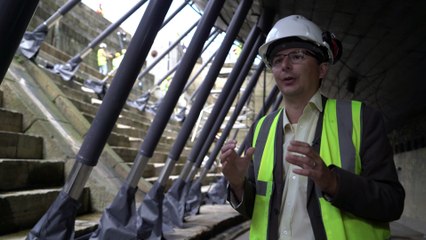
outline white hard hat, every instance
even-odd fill
[[[282,19],[275,23],[275,24],[268,34],[265,42],[259,49],[259,53],[266,65],[270,67],[269,59],[271,51],[277,44],[287,40],[293,40],[293,42],[301,42],[306,44],[306,46],[311,45],[313,50],[316,50],[315,54],[316,53],[320,52],[324,59],[321,59],[333,63],[334,59],[332,51],[329,44],[323,39],[323,32],[316,24],[302,16],[298,15],[292,15]],[[298,46],[290,45],[293,47],[301,47],[303,46]]]
[[[107,46],[107,44],[106,43],[102,43],[98,46],[101,48],[106,48]]]

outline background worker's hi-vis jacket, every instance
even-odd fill
[[[313,181],[309,180],[307,190],[308,197],[307,208],[314,234],[316,239],[328,239],[332,240],[349,239],[387,239],[390,235],[388,222],[399,218],[402,213],[405,194],[397,176],[393,159],[392,149],[389,144],[380,114],[358,102],[327,100],[323,98],[324,111],[320,114],[313,143],[314,149],[319,152],[326,165],[337,174],[339,187],[336,195],[329,201],[325,200],[320,190],[315,188]],[[253,125],[251,132],[251,143],[255,143],[256,150],[245,184],[243,202],[237,207],[238,211],[252,219],[250,239],[278,239],[278,229],[280,217],[281,199],[284,184],[283,179],[283,139],[282,118],[283,110],[279,110],[266,116]]]

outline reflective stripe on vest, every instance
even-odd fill
[[[270,199],[273,189],[273,169],[275,158],[274,153],[275,153],[274,149],[275,135],[280,114],[282,112],[282,108],[275,116],[271,115],[261,118],[256,126],[253,141],[253,145],[257,149],[253,159],[255,168],[260,170],[255,172],[256,178],[256,194],[253,212],[250,229],[250,240],[260,240],[267,239],[268,233],[268,221],[270,209]]]
[[[361,171],[361,163],[359,154],[361,142],[361,103],[356,101],[338,101],[329,99],[326,104],[324,112],[321,140],[320,155],[327,166],[332,164],[355,174],[359,175]],[[340,210],[327,201],[322,197],[320,197],[321,214],[328,240],[355,240],[362,239],[381,240],[390,238],[390,232],[387,224],[376,224],[355,216],[351,214]]]

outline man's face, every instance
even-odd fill
[[[328,69],[328,63],[323,63],[319,64],[315,57],[305,49],[299,48],[291,48],[289,49],[281,50],[273,56],[271,60],[272,72],[278,87],[285,97],[288,98],[300,97],[309,98],[320,88],[320,78],[324,77]]]

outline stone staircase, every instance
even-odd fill
[[[144,111],[140,111],[134,108],[125,105],[109,138],[108,143],[117,154],[126,162],[128,166],[131,166],[134,159],[150,125],[154,118],[152,114]],[[83,63],[73,80],[68,82],[64,81],[57,75],[47,73],[50,77],[64,94],[90,123],[94,119],[97,109],[102,102],[96,94],[82,91],[83,81],[93,77],[100,79],[104,78],[98,72],[89,66]],[[156,148],[154,155],[150,160],[144,171],[143,176],[148,182],[153,183],[157,178],[167,158],[167,155],[176,137],[180,130],[181,123],[170,119]],[[43,43],[42,51],[40,54],[41,58],[56,62],[64,62],[71,57],[46,43]],[[173,174],[179,174],[185,162],[193,144],[189,139],[186,146],[174,168]],[[138,99],[143,93],[136,83],[128,98],[129,99]],[[152,74],[147,74],[143,79],[145,86],[150,86],[154,80]],[[212,173],[207,176],[205,180],[206,184],[215,180],[218,174]],[[157,99],[151,96],[150,103],[154,103]],[[171,180],[178,176],[171,176]]]
[[[131,166],[139,150],[141,144],[154,117],[151,113],[142,112],[131,107],[125,106],[121,113],[113,130],[107,142],[116,153],[130,166]],[[58,86],[67,97],[89,122],[93,120],[100,104],[103,102],[97,98],[96,94],[81,91],[82,79],[75,79],[71,82],[64,82],[56,76],[52,76]],[[152,157],[145,168],[143,176],[148,182],[153,183],[157,178],[167,158],[167,154],[171,148],[180,129],[181,123],[173,121],[170,121],[167,126],[162,135],[159,143]],[[188,142],[173,170],[173,174],[179,175],[190,151],[192,143]],[[212,178],[207,178],[206,181],[212,181]],[[172,176],[170,179],[176,178]],[[134,91],[132,94],[135,95]]]
[[[152,114],[125,105],[107,142],[111,147],[122,159],[129,166],[131,166],[148,129],[154,118]],[[56,85],[67,99],[75,106],[89,123],[93,120],[99,107],[102,102],[95,93],[92,93],[81,90],[85,79],[93,78],[102,79],[103,77],[95,70],[82,62],[81,66],[72,81],[63,81],[59,75],[53,74],[47,71],[45,72]],[[170,120],[163,133],[159,143],[153,155],[145,169],[143,176],[148,182],[153,183],[157,178],[167,158],[167,155],[181,127],[181,123],[176,121]],[[44,61],[58,63],[65,62],[72,57],[60,51],[47,43],[43,43],[39,55],[38,61],[44,63]],[[189,139],[187,144],[174,168],[173,174],[179,174],[191,149],[192,143]],[[127,99],[136,99],[144,93],[135,85],[135,86]],[[206,180],[206,184],[216,179],[218,174],[209,174]],[[153,78],[149,73],[143,81]],[[150,99],[150,103],[155,102],[156,99]],[[178,176],[171,176],[171,180]]]
[[[9,99],[10,105],[3,107],[3,94],[15,99],[20,96],[8,96],[15,90],[4,81],[0,87],[3,91],[1,95],[0,130],[0,239],[24,239],[27,233],[47,210],[58,194],[63,186],[71,165],[75,157],[75,152],[55,159],[53,152],[59,151],[55,143],[55,139],[50,132],[51,125],[40,131],[31,130],[31,125],[36,125],[40,118],[33,113],[21,113],[22,105],[31,105],[26,108],[32,108],[32,103],[15,103]],[[54,109],[49,111],[54,112],[58,111],[65,116],[66,120],[59,120],[69,123],[74,130],[83,138],[101,103],[96,94],[82,91],[83,79],[80,75],[68,82],[62,80],[60,76],[38,67],[32,62],[17,63],[16,58],[13,64],[34,78],[39,88],[43,90],[51,101],[48,105],[54,103]],[[154,116],[126,106],[122,111],[118,120],[108,140],[104,152],[110,155],[117,156],[114,165],[105,164],[114,170],[121,180],[115,184],[118,186],[126,176],[136,155]],[[116,192],[100,193],[98,189],[94,191],[91,183],[85,188],[80,200],[82,205],[79,210],[78,217],[75,225],[77,237],[93,230],[97,225],[102,211],[109,203]],[[170,121],[166,128],[154,153],[144,171],[139,188],[143,194],[149,190],[151,183],[155,182],[163,166],[169,151],[180,128],[181,123]],[[189,140],[169,179],[167,187],[171,186],[173,180],[177,178],[191,149],[192,144]],[[206,186],[221,175],[216,172],[211,172],[203,181]],[[129,99],[138,97],[141,92],[133,91]],[[14,85],[19,77],[15,77],[10,85]],[[69,110],[76,108],[77,112]],[[8,82],[13,78],[9,76]],[[40,55],[47,54],[43,51]],[[90,75],[85,71],[84,75]]]
[[[6,235],[30,228],[34,225],[47,210],[55,199],[64,183],[64,171],[65,163],[61,160],[44,158],[44,137],[25,133],[23,122],[24,115],[20,113],[3,106],[3,101],[0,102],[0,213],[0,239],[7,239]],[[83,215],[91,213],[90,198],[90,188],[85,188],[80,200],[81,206],[77,215]],[[0,97],[3,100],[3,92],[1,92]]]

